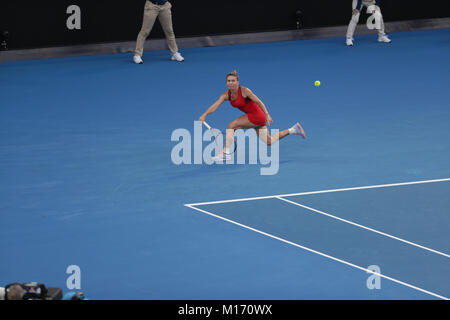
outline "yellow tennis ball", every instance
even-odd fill
[[[315,81],[315,86],[318,87],[322,84],[321,83],[320,81]]]

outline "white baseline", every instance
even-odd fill
[[[228,203],[233,202],[250,201],[275,198],[280,197],[288,197],[295,196],[316,194],[336,192],[348,191],[369,189],[390,187],[410,185],[419,184],[432,183],[450,181],[450,178],[445,178],[443,179],[425,180],[421,181],[407,182],[388,184],[378,185],[365,186],[355,187],[336,189],[317,191],[298,193],[284,194],[276,195],[245,198],[226,200],[205,202],[184,204],[190,206],[198,206],[214,204]]]

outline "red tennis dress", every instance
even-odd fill
[[[228,90],[228,94],[229,100],[232,106],[238,109],[247,114],[249,121],[257,126],[266,126],[266,118],[264,113],[258,105],[252,100],[248,98],[244,98],[241,93],[241,88],[239,85],[238,92],[238,98],[235,100],[231,100],[231,92],[232,91]]]

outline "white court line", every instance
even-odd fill
[[[319,255],[355,268],[373,274],[402,285],[416,290],[444,300],[450,300],[449,298],[442,296],[432,292],[412,285],[385,275],[377,273],[371,270],[365,268],[323,253],[306,247],[284,239],[270,234],[248,226],[226,218],[220,216],[212,213],[205,210],[194,207],[193,205],[185,204],[185,206],[198,211],[231,223],[266,236],[280,241],[288,244],[305,250]]]
[[[270,199],[280,197],[286,197],[295,196],[316,194],[336,192],[347,191],[359,190],[379,188],[400,186],[409,185],[430,183],[450,181],[450,178],[445,178],[443,179],[427,180],[419,181],[398,183],[378,185],[366,186],[346,188],[336,189],[317,191],[298,193],[286,194],[266,196],[246,198],[226,200],[219,201],[215,201],[196,203],[187,204],[185,205],[197,206],[215,204],[228,203],[232,202],[249,201],[255,200]]]
[[[425,250],[450,258],[450,255],[444,253],[424,246],[415,243],[383,232],[358,224],[349,220],[344,219],[330,214],[310,207],[301,204],[290,200],[285,199],[281,197],[275,197],[278,199],[286,202],[306,209],[315,212],[332,218],[358,227],[378,234],[397,240],[405,243]]]

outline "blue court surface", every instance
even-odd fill
[[[91,299],[450,299],[450,29],[391,34],[392,44],[377,43],[375,35],[356,37],[355,46],[348,49],[341,38],[187,49],[181,51],[186,60],[182,64],[170,61],[168,51],[146,52],[143,66],[131,63],[131,53],[6,63],[0,64],[0,287],[13,282],[37,281],[67,291],[68,266],[79,266],[81,290]],[[241,85],[249,87],[266,105],[274,121],[271,129],[285,129],[300,121],[308,137],[288,136],[279,142],[279,168],[275,175],[260,175],[264,164],[175,164],[170,155],[178,142],[170,139],[175,129],[185,129],[194,134],[194,122],[226,90],[225,75],[235,69],[239,72]],[[241,113],[226,102],[206,121],[222,129]],[[319,87],[313,86],[316,79],[323,84]]]

